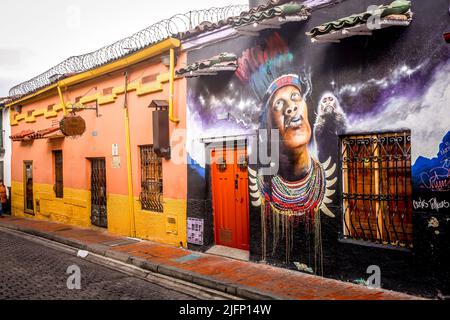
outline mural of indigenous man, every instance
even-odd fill
[[[321,213],[335,217],[326,205],[332,202],[331,197],[336,192],[330,188],[336,183],[337,179],[332,177],[337,166],[331,163],[331,158],[321,164],[310,151],[313,133],[311,114],[315,114],[314,110],[308,110],[307,98],[310,84],[307,76],[294,73],[292,64],[293,56],[288,53],[282,53],[272,57],[265,55],[269,58],[249,78],[253,90],[261,96],[262,110],[259,128],[267,131],[278,130],[279,135],[279,159],[271,159],[278,162],[280,168],[276,174],[269,176],[262,176],[257,173],[257,169],[249,168],[250,177],[249,181],[251,198],[253,206],[260,206],[262,215],[263,253],[265,260],[266,250],[266,242],[268,238],[272,238],[272,256],[277,251],[281,240],[285,240],[285,247],[286,263],[290,262],[293,245],[293,233],[300,222],[306,224],[305,229],[314,236],[314,249],[315,255],[314,264],[315,270],[305,264],[301,264],[306,271],[320,273],[322,269],[320,258],[322,254],[320,217]]]
[[[312,219],[314,214],[319,209],[329,216],[334,217],[333,213],[327,208],[324,199],[328,196],[332,195],[333,191],[327,190],[327,183],[326,179],[334,173],[335,166],[331,167],[330,158],[324,166],[311,155],[308,145],[310,144],[312,136],[312,130],[308,115],[308,107],[302,93],[300,76],[293,74],[287,74],[275,79],[267,90],[264,100],[266,104],[264,110],[265,117],[262,121],[261,127],[271,130],[275,129],[279,131],[280,142],[279,159],[279,171],[269,182],[259,185],[265,201],[270,203],[272,211],[288,216],[305,216]],[[330,187],[333,181],[329,181],[328,187]],[[332,169],[327,171],[324,169]]]

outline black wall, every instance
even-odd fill
[[[294,56],[294,65],[303,70],[311,70],[312,92],[307,104],[316,107],[323,91],[335,91],[349,84],[369,82],[373,79],[389,78],[398,67],[405,64],[411,67],[424,66],[408,78],[400,81],[388,91],[375,86],[361,89],[359,97],[340,95],[341,103],[346,113],[354,117],[375,115],[384,110],[379,106],[387,97],[425,94],[425,90],[443,64],[450,60],[450,48],[442,40],[442,33],[450,30],[450,19],[447,0],[412,1],[413,21],[409,27],[394,27],[374,32],[373,36],[356,36],[335,44],[312,44],[305,32],[325,22],[364,11],[371,5],[387,3],[379,0],[348,0],[333,6],[314,11],[307,22],[289,23],[277,31],[287,43],[290,51]],[[364,245],[343,241],[343,211],[340,201],[342,189],[338,188],[333,204],[328,207],[337,215],[335,219],[324,216],[322,220],[324,276],[347,281],[368,277],[366,270],[369,265],[379,265],[382,271],[382,284],[384,288],[436,297],[440,293],[449,294],[450,245],[449,234],[450,209],[444,209],[439,212],[425,209],[416,209],[413,215],[414,237],[414,248],[410,250],[368,244]],[[206,165],[203,178],[193,167],[188,170],[188,216],[205,219],[205,235],[203,247],[191,245],[192,249],[204,250],[213,244],[213,219],[210,184],[210,170]],[[254,93],[233,74],[226,73],[215,76],[190,79],[188,85],[190,96],[189,109],[197,108],[196,99],[200,96],[214,95],[220,99],[230,94],[227,84],[234,83],[241,97],[250,96]],[[239,58],[246,49],[263,44],[275,31],[263,31],[259,37],[249,37],[243,36],[191,51],[188,56],[188,63],[208,58],[223,52],[235,53]],[[261,260],[261,208],[250,207],[250,251],[252,260]],[[293,256],[308,258],[304,253],[311,249],[311,239],[306,239],[303,232],[296,232]],[[284,263],[284,251],[267,259],[271,264],[294,269],[294,265]],[[423,191],[414,178],[414,199],[428,199],[436,194]],[[339,164],[340,154],[338,139],[327,147],[335,162]],[[404,120],[397,127],[386,119],[386,126],[382,121],[378,130],[405,129]],[[437,217],[440,222],[439,233],[428,225],[431,217]],[[449,191],[437,193],[440,200],[450,199]],[[414,138],[415,128],[421,124],[412,122],[405,128],[412,131]],[[413,153],[420,153],[421,146],[413,142]],[[207,108],[202,111],[207,119],[212,111]],[[257,116],[251,114],[243,115],[256,122]],[[450,132],[450,119],[437,119],[446,123]],[[415,113],[415,108],[405,109],[404,113]],[[365,130],[348,128],[349,132],[360,132]],[[443,136],[434,136],[429,139],[442,140]],[[374,128],[366,128],[371,133]],[[342,181],[338,181],[337,186],[342,185]],[[232,131],[223,133],[233,135]]]

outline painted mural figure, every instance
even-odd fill
[[[330,157],[323,164],[316,158],[310,150],[314,129],[311,125],[312,118],[306,101],[307,93],[301,88],[307,88],[310,83],[297,74],[279,71],[290,65],[291,59],[290,54],[281,54],[269,61],[267,65],[260,68],[253,78],[253,83],[269,83],[263,96],[262,103],[262,114],[260,118],[260,128],[268,131],[279,130],[279,160],[279,169],[277,174],[269,177],[259,176],[256,170],[249,169],[250,177],[249,181],[253,206],[261,207],[262,224],[263,228],[263,260],[267,250],[266,240],[272,238],[272,256],[278,251],[282,239],[284,243],[286,264],[291,262],[291,255],[294,245],[294,233],[298,232],[298,226],[303,223],[306,239],[313,235],[314,266],[310,266],[304,263],[294,262],[295,265],[303,266],[305,272],[323,273],[322,254],[321,213],[332,218],[336,217],[327,206],[332,203],[332,197],[336,191],[332,188],[338,179],[333,177],[337,166],[331,163]],[[271,231],[269,238],[266,230],[268,224]]]
[[[313,150],[316,112],[308,106],[307,100],[311,93],[312,87],[309,70],[296,65],[286,43],[279,34],[275,33],[266,42],[265,46],[251,48],[245,51],[240,59],[237,75],[240,80],[248,83],[261,104],[259,127],[269,133],[278,129],[279,143],[279,158],[271,161],[278,161],[278,172],[270,176],[259,175],[257,167],[249,168],[249,186],[252,205],[261,209],[262,240],[263,261],[266,259],[266,253],[271,251],[272,256],[284,250],[286,263],[302,266],[304,271],[309,272],[322,273],[322,250],[321,213],[333,218],[336,217],[327,205],[331,204],[335,191],[333,187],[337,180],[334,176],[336,168],[330,157],[320,162]],[[297,249],[297,235],[305,240],[300,244],[307,247],[303,257],[304,261],[291,261],[291,254],[295,245]],[[271,250],[266,247],[271,240]],[[312,251],[315,257],[309,256]]]
[[[338,135],[346,131],[348,124],[346,116],[337,97],[332,92],[325,92],[320,99],[317,111],[317,117],[314,126],[314,135],[315,145],[317,149],[318,159],[320,161],[325,161],[331,157],[335,156],[331,151],[338,149]],[[335,144],[335,147],[330,148],[331,143]]]
[[[259,189],[265,202],[270,204],[272,212],[288,216],[305,216],[312,219],[318,209],[329,216],[335,217],[325,204],[332,202],[329,198],[335,191],[329,189],[337,180],[325,180],[332,176],[335,170],[335,165],[331,167],[329,160],[323,165],[311,156],[308,147],[312,137],[312,131],[308,116],[308,107],[303,97],[300,76],[292,74],[288,74],[275,79],[269,87],[265,95],[265,118],[262,126],[269,130],[278,128],[280,135],[280,146],[279,173],[273,177],[269,183],[265,183],[259,178]]]

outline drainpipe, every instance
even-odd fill
[[[128,102],[127,98],[128,94],[128,71],[124,72],[125,78],[124,104],[124,119],[125,125],[126,147],[127,168],[128,188],[128,204],[129,210],[130,230],[130,234],[132,237],[136,237],[135,215],[134,208],[134,197],[132,175],[131,148],[130,133],[129,121]]]
[[[171,48],[170,51],[170,75],[169,102],[169,117],[170,121],[177,123],[181,122],[180,121],[179,119],[175,118],[174,113],[174,90],[175,70],[175,53],[173,48]]]
[[[63,107],[63,114],[66,115],[67,115],[67,111],[66,106],[63,95],[62,94],[61,88],[60,87],[58,83],[57,87],[58,93],[62,107]]]

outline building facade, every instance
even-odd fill
[[[179,51],[180,41],[170,38],[130,55],[86,72],[67,76],[36,92],[15,100],[8,105],[11,111],[12,169],[12,211],[14,216],[42,219],[85,227],[104,228],[116,234],[146,239],[178,246],[186,246],[186,165],[170,154],[170,149],[183,153],[183,146],[166,146],[169,150],[163,150],[161,143],[169,143],[168,138],[175,130],[182,130],[186,127],[185,114],[186,80],[174,78],[175,60],[180,66],[184,64],[185,55]],[[85,127],[84,133],[68,137],[67,131],[78,130],[77,126]],[[63,119],[66,127],[60,125]],[[167,135],[160,134],[164,129]]]
[[[442,36],[450,27],[447,1],[374,1],[348,0],[322,7],[328,1],[306,1],[311,6],[301,8],[297,2],[273,1],[255,8],[213,34],[199,47],[193,42],[188,50],[188,67],[178,72],[188,78],[187,143],[188,159],[188,225],[196,225],[188,233],[189,248],[202,251],[220,245],[248,252],[251,260],[345,281],[359,281],[381,272],[381,285],[385,288],[436,297],[449,291],[450,205],[449,169],[450,121],[448,116],[450,51]],[[224,65],[236,67],[224,69],[219,57],[236,57]],[[201,62],[208,67],[202,71],[198,67]],[[370,29],[370,23],[379,25]]]
[[[117,234],[141,238],[202,251],[225,249],[250,260],[344,281],[363,282],[369,277],[384,288],[432,297],[449,295],[450,203],[450,122],[446,108],[450,98],[450,47],[441,36],[450,29],[447,0],[437,0],[432,2],[397,0],[294,1],[272,0],[259,5],[250,2],[252,8],[234,17],[203,24],[114,61],[74,75],[56,75],[56,80],[7,104],[10,114],[12,149],[12,214],[108,230]],[[86,129],[82,135],[66,137],[64,123],[80,116]]]

